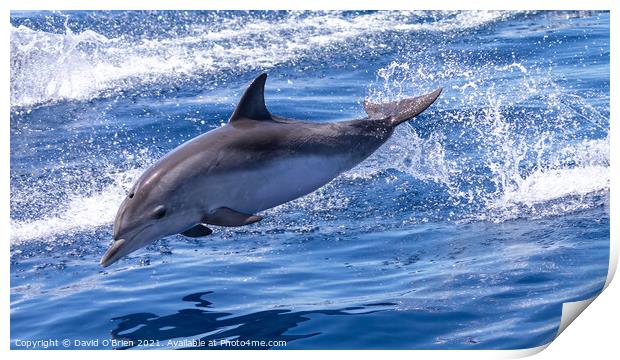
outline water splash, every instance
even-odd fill
[[[393,142],[372,158],[366,166],[378,171],[382,168],[392,167],[419,179],[430,180],[440,183],[448,189],[453,202],[465,207],[466,218],[478,220],[503,221],[523,216],[534,217],[555,215],[600,205],[605,197],[583,198],[589,194],[609,191],[609,153],[608,118],[583,98],[560,86],[548,68],[515,62],[506,65],[496,64],[494,60],[488,60],[484,66],[474,67],[460,63],[458,54],[446,52],[436,61],[422,61],[394,62],[377,72],[377,82],[369,87],[369,98],[376,102],[386,102],[427,91],[441,84],[448,88],[436,105],[448,110],[439,112],[429,108],[434,123],[432,132],[424,138],[410,130],[423,125],[412,122],[412,127],[406,127],[395,134]],[[390,157],[385,153],[394,148],[400,148],[400,154],[408,153],[411,162],[404,165],[399,156]],[[537,205],[560,200],[560,205],[547,208]],[[583,132],[603,134],[601,138],[584,136]],[[477,203],[483,207],[471,214]],[[537,107],[530,111],[531,104]]]

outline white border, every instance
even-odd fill
[[[619,19],[617,1],[575,0],[554,1],[506,0],[499,2],[437,0],[415,3],[408,1],[383,0],[379,1],[363,0],[338,2],[321,0],[306,3],[278,0],[249,1],[245,0],[209,2],[185,0],[165,1],[161,0],[141,1],[132,0],[118,1],[95,1],[75,0],[55,1],[11,0],[1,2],[3,26],[8,30],[10,10],[30,10],[47,9],[51,10],[148,9],[287,9],[309,10],[376,9],[394,9],[465,10],[475,9],[516,10],[532,9],[543,10],[611,10],[611,44],[617,41]],[[605,354],[616,353],[617,330],[619,317],[617,306],[620,302],[620,291],[616,284],[606,291],[588,313],[591,318],[577,320],[582,328],[566,330],[566,334],[551,343],[550,350],[539,356],[556,358],[579,355],[583,357],[596,353]],[[10,129],[9,113],[10,105],[9,31],[5,30],[2,49],[2,71],[5,80],[2,89],[4,119],[2,123],[4,140],[1,147],[3,153],[1,159],[6,175],[1,178],[4,205],[1,209],[6,231],[6,246],[8,251],[10,222],[9,205],[10,188],[8,176],[10,155],[9,139]],[[438,351],[390,351],[386,356],[401,358],[419,357],[440,359],[447,358],[481,359],[490,358],[514,358],[532,355],[546,348],[548,344],[534,349],[499,351],[490,350]],[[242,353],[231,351],[218,351],[206,353],[194,351],[182,353],[184,357],[201,358],[214,354],[219,358],[235,358],[240,355],[260,358],[275,357],[296,357],[307,358],[319,356],[361,356],[361,351],[353,354],[349,351],[310,351],[280,352],[246,351]],[[9,352],[10,338],[10,305],[9,301],[10,287],[9,252],[2,257],[4,277],[4,295],[2,299],[2,326],[0,333],[5,340],[0,342],[1,352]],[[619,64],[612,44],[611,64],[611,113],[614,118],[611,122],[611,163],[616,165],[616,135],[618,131],[618,81],[615,77]],[[107,357],[110,353],[106,351],[90,351],[86,354],[80,350],[56,351],[32,354],[28,351],[13,351],[7,356],[18,357],[37,356],[71,358],[87,356],[98,358]],[[609,285],[616,270],[618,259],[618,217],[611,215],[610,267],[605,287]],[[565,306],[567,313],[572,311],[573,320],[593,299]],[[611,214],[618,214],[619,199],[616,191],[611,191]],[[618,177],[617,167],[611,166],[611,186],[615,190]],[[116,352],[114,356],[126,357],[133,356],[134,352]],[[167,356],[165,352],[155,351],[148,354],[153,357]],[[371,356],[381,355],[372,351]]]

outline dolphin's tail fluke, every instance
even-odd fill
[[[363,106],[370,119],[387,120],[393,127],[403,122],[411,119],[424,111],[438,98],[442,91],[441,87],[432,92],[418,97],[408,98],[387,103],[372,103],[366,100],[364,102]]]

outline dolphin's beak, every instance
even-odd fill
[[[106,267],[112,264],[131,251],[125,239],[120,239],[113,242],[113,243],[103,256],[100,261],[101,266]]]

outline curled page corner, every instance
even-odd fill
[[[610,258],[608,274],[603,289],[596,295],[588,299],[572,302],[567,302],[562,305],[562,313],[559,327],[555,339],[580,315],[609,285],[615,274],[618,258],[615,247],[612,240],[610,243]]]
[[[556,338],[579,316],[595,299],[598,295],[592,297],[588,299],[572,302],[567,302],[563,304],[562,309],[562,313],[559,327],[557,333],[555,337]]]
[[[547,348],[550,344],[550,342],[545,344],[538,346],[530,348],[517,350],[514,350],[507,352],[505,357],[503,358],[510,359],[518,359],[532,356],[537,354],[541,352]]]
[[[606,280],[602,290],[596,295],[588,299],[572,302],[567,302],[562,305],[562,313],[558,330],[555,337],[556,338],[603,292],[608,287],[615,275],[618,262],[618,245],[615,241],[610,241],[610,254],[608,272]],[[538,351],[542,351],[544,347],[543,348]]]
[[[554,339],[558,337],[595,299],[599,295],[596,295],[588,299],[572,302],[567,302],[563,303],[561,317],[559,327]],[[546,349],[553,341],[547,343],[536,347],[513,351],[506,358],[525,358],[536,354]]]
[[[613,279],[615,275],[617,269],[618,261],[620,250],[617,240],[611,240],[615,238],[611,236],[610,241],[610,252],[608,272],[605,284],[604,285],[603,292],[607,288]]]

